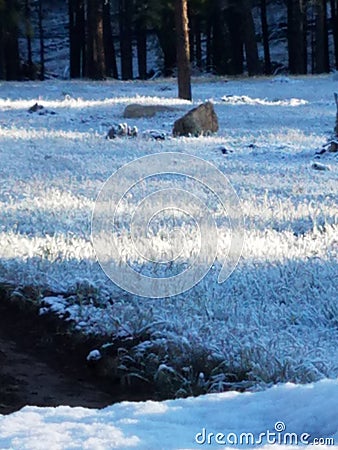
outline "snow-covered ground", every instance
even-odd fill
[[[189,102],[177,100],[175,80],[159,80],[151,82],[96,82],[0,83],[0,278],[18,285],[34,284],[55,292],[65,292],[72,295],[48,298],[42,301],[42,313],[51,310],[72,320],[85,332],[138,337],[138,344],[121,363],[126,371],[136,371],[153,382],[165,371],[171,381],[170,394],[178,383],[178,395],[188,395],[203,373],[203,391],[214,392],[245,379],[252,386],[281,382],[311,382],[326,377],[338,377],[337,229],[338,219],[337,188],[337,154],[327,153],[318,160],[326,170],[314,170],[315,153],[326,141],[334,128],[335,110],[333,95],[338,83],[330,76],[317,77],[225,80],[208,78],[196,80],[193,85],[194,105],[211,98],[219,117],[220,131],[214,136],[195,138],[168,138],[161,142],[148,138],[143,131],[155,129],[170,133],[174,121],[192,106]],[[217,284],[218,264],[193,290],[169,299],[142,299],[122,291],[106,277],[96,260],[90,238],[91,216],[98,193],[109,176],[122,165],[142,156],[171,151],[188,153],[211,162],[229,178],[241,201],[245,219],[245,241],[241,260],[231,277],[223,284]],[[125,105],[134,102],[146,104],[159,103],[178,108],[147,119],[129,119],[128,124],[137,126],[140,132],[137,138],[104,139],[112,123],[124,122],[122,115]],[[30,114],[26,110],[37,101],[46,109]],[[143,184],[136,198],[140,199],[147,189]],[[156,179],[153,188],[162,184]]]
[[[108,407],[102,410],[92,410],[62,406],[55,408],[47,408],[27,407],[9,416],[0,416],[0,449],[5,450],[71,450],[75,449],[102,450],[116,449],[161,450],[208,448],[277,448],[297,448],[297,445],[313,445],[317,448],[338,448],[338,381],[324,380],[317,383],[303,386],[289,384],[277,386],[262,392],[241,394],[233,392],[214,394],[194,398],[166,401],[161,403],[152,401],[137,403],[125,402]]]

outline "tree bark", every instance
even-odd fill
[[[38,22],[39,34],[40,54],[40,79],[42,82],[45,78],[45,58],[44,43],[44,39],[43,18],[43,13],[42,0],[39,0],[38,5]]]
[[[4,44],[4,32],[3,28],[2,21],[0,21],[0,79],[5,79],[6,75],[5,70],[5,63]]]
[[[266,0],[261,0],[261,16],[262,34],[264,53],[264,71],[267,75],[271,74],[271,60],[270,56],[269,35],[268,27],[267,14],[267,9]]]
[[[246,59],[248,74],[251,76],[260,73],[260,66],[258,54],[258,49],[256,39],[255,27],[252,12],[251,0],[243,0],[243,25],[242,30],[245,49]]]
[[[213,72],[219,75],[224,75],[232,72],[232,58],[231,37],[228,25],[229,21],[229,14],[232,15],[228,10],[221,9],[221,5],[217,2],[214,2],[212,14],[212,68]]]
[[[29,0],[25,0],[25,31],[27,46],[27,62],[29,66],[30,67],[31,67],[33,63],[32,58],[32,44],[31,40],[32,34],[32,29],[30,19],[30,13],[31,13]]]
[[[289,69],[292,74],[307,74],[307,29],[306,6],[306,0],[288,0],[287,3],[288,38],[288,40]]]
[[[212,17],[207,18],[206,35],[206,71],[211,73],[212,69],[213,60],[212,53]]]
[[[191,13],[190,13],[188,9],[188,13],[189,33],[189,49],[190,59],[190,63],[194,63],[195,59],[195,16]]]
[[[192,99],[191,84],[189,40],[189,27],[188,23],[187,0],[175,0],[175,17],[176,31],[177,53],[178,83],[178,96],[183,99],[190,100]]]
[[[202,48],[201,29],[201,19],[199,15],[197,15],[195,19],[195,28],[196,48],[196,64],[199,69],[202,69]]]
[[[133,65],[132,42],[132,18],[133,0],[119,0],[119,14],[120,36],[121,63],[122,80],[126,80],[133,78]]]
[[[77,12],[78,14],[78,6],[79,0],[68,0],[69,27],[69,46],[70,68],[70,78],[79,78],[81,75],[81,57],[80,37],[78,31],[77,23],[78,19]]]
[[[331,20],[332,30],[334,42],[334,46],[335,66],[336,70],[338,70],[338,7],[337,9],[338,4],[337,0],[330,0],[331,14]]]
[[[104,46],[103,33],[103,4],[102,0],[87,0],[87,38],[88,42],[87,49],[87,74],[92,79],[100,80],[105,79],[106,75]]]
[[[18,34],[18,24],[16,19],[18,12],[18,6],[16,2],[12,0],[7,0],[4,11],[2,12],[3,16],[0,19],[0,74],[2,78],[8,80],[8,81],[21,79],[21,73]]]
[[[136,22],[136,32],[137,54],[138,68],[139,78],[144,81],[147,77],[147,32],[144,26],[142,19],[141,19]]]
[[[239,8],[231,8],[229,12],[228,23],[230,35],[231,51],[231,59],[229,65],[228,72],[233,75],[239,74],[243,73],[244,62],[243,41],[243,37],[240,31],[242,26],[242,18]]]
[[[116,55],[113,37],[112,30],[111,20],[110,5],[110,1],[103,0],[103,31],[104,47],[105,59],[106,71],[107,75],[112,77],[118,80],[118,72],[116,59]]]
[[[317,73],[329,72],[330,68],[329,59],[328,40],[327,17],[327,13],[326,0],[316,0],[315,7],[315,57],[314,72]]]
[[[168,8],[163,8],[160,19],[160,26],[158,25],[156,30],[161,49],[163,53],[164,61],[164,76],[172,76],[175,68],[177,59],[176,50],[176,42],[174,37],[173,39],[173,31],[175,27],[175,16],[173,11]]]

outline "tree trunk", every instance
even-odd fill
[[[40,79],[41,81],[45,79],[45,61],[44,44],[44,40],[43,19],[43,15],[42,0],[39,0],[38,5],[38,21],[39,33],[40,53]]]
[[[267,9],[266,0],[261,0],[261,16],[262,34],[264,53],[264,71],[267,75],[271,74],[271,61],[270,54],[269,39],[269,35],[267,17]]]
[[[30,68],[33,64],[32,57],[32,44],[31,40],[32,34],[32,29],[30,19],[30,11],[31,13],[30,7],[29,0],[25,0],[25,31],[27,46],[27,62]]]
[[[287,3],[288,36],[288,38],[289,69],[292,74],[307,74],[307,29],[306,6],[306,0],[288,0]]]
[[[212,19],[210,16],[207,20],[206,39],[206,71],[211,73],[212,69]]]
[[[176,42],[173,38],[173,30],[175,27],[175,20],[174,13],[170,9],[164,8],[161,15],[160,22],[160,26],[158,26],[156,30],[161,49],[163,53],[164,61],[164,76],[172,76],[176,65]]]
[[[138,68],[139,78],[144,81],[147,77],[147,32],[142,22],[142,18],[136,22],[136,34],[137,52]]]
[[[133,65],[132,42],[132,18],[133,0],[119,0],[119,13],[120,35],[121,64],[122,79],[124,80],[133,79]]]
[[[192,100],[190,66],[189,43],[189,27],[188,23],[187,0],[175,0],[175,17],[176,31],[177,53],[178,83],[178,93],[180,99]]]
[[[79,78],[81,75],[81,49],[79,31],[77,26],[78,18],[78,6],[79,0],[68,0],[69,25],[69,46],[70,68],[70,78]]]
[[[102,0],[87,0],[87,38],[88,42],[87,49],[87,63],[88,61],[87,72],[88,76],[92,79],[101,80],[106,78],[105,59],[104,44],[103,35],[103,4]]]
[[[220,75],[224,75],[231,72],[231,41],[228,25],[229,20],[227,19],[228,11],[221,10],[219,4],[215,3],[212,15],[212,71]]]
[[[230,35],[231,49],[231,63],[229,66],[229,73],[233,75],[239,74],[243,73],[244,60],[243,43],[243,37],[240,31],[242,26],[242,16],[238,8],[231,8],[229,12],[228,23]]]
[[[69,31],[70,53],[70,78],[79,78],[85,74],[86,45],[85,22],[85,9],[84,0],[68,0],[69,12]]]
[[[5,69],[5,62],[4,43],[4,33],[2,21],[0,21],[0,79],[4,80],[6,76]]]
[[[193,14],[189,14],[189,10],[188,13],[188,22],[190,26],[189,27],[189,49],[190,59],[190,63],[193,63],[195,60],[195,17]]]
[[[118,72],[116,59],[116,55],[113,37],[112,30],[111,20],[110,5],[110,1],[103,0],[103,31],[104,47],[105,59],[106,71],[107,75],[112,77],[118,80]]]
[[[20,61],[19,54],[18,37],[17,30],[14,29],[10,32],[6,32],[4,42],[5,69],[6,77],[7,81],[15,80],[19,80],[21,78],[20,73]]]
[[[258,54],[258,49],[256,39],[255,27],[252,12],[251,0],[243,0],[243,24],[242,28],[244,44],[245,48],[246,59],[248,74],[251,76],[260,73],[260,66]]]
[[[18,23],[17,19],[18,11],[18,4],[12,0],[7,0],[4,10],[1,12],[0,21],[0,68],[1,78],[8,80],[17,80],[21,79],[21,73],[18,36]]]
[[[202,48],[201,29],[201,20],[200,16],[196,16],[195,21],[195,28],[196,48],[196,64],[199,69],[202,69]]]
[[[338,11],[337,4],[338,4],[337,0],[330,0],[331,14],[331,21],[334,44],[335,65],[336,70],[338,70]]]
[[[328,40],[327,17],[327,13],[326,0],[316,0],[315,7],[315,63],[314,72],[317,73],[329,72],[330,68],[329,59]]]

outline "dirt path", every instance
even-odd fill
[[[0,414],[6,414],[15,411],[26,405],[49,406],[56,406],[62,404],[72,406],[80,406],[98,408],[108,405],[112,402],[112,397],[107,393],[98,390],[97,386],[87,382],[83,378],[75,377],[71,377],[63,372],[62,368],[58,371],[39,359],[38,355],[30,354],[21,350],[15,342],[5,336],[1,336],[1,330],[0,332]]]
[[[68,325],[53,316],[38,316],[38,308],[19,304],[13,304],[2,296],[0,291],[0,414],[8,414],[17,410],[26,405],[45,406],[55,406],[60,405],[79,406],[91,408],[101,408],[121,400],[145,400],[152,397],[151,393],[124,387],[117,380],[99,377],[87,364],[86,357],[91,349],[100,344],[95,339],[70,333]]]

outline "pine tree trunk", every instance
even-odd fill
[[[202,69],[202,48],[201,29],[201,20],[200,16],[196,16],[195,21],[195,28],[196,48],[196,64],[199,69]]]
[[[175,27],[175,19],[174,14],[171,10],[163,9],[162,16],[160,21],[160,25],[156,30],[161,49],[163,53],[164,61],[164,76],[172,76],[176,65],[176,42],[173,36],[173,30]]]
[[[262,34],[264,53],[264,71],[267,75],[271,74],[271,60],[270,56],[269,35],[267,17],[267,9],[266,0],[261,0],[261,16]]]
[[[306,0],[288,0],[287,3],[288,37],[289,71],[294,74],[307,74],[307,29],[306,6]]]
[[[242,26],[242,18],[241,14],[237,8],[233,8],[228,12],[230,12],[228,20],[230,36],[231,48],[231,64],[229,68],[229,73],[234,75],[243,73],[244,62],[243,41],[243,37],[240,31]]]
[[[87,74],[92,79],[100,80],[105,79],[106,75],[105,62],[104,41],[103,38],[103,4],[102,0],[88,0],[87,3]]]
[[[252,12],[251,0],[243,0],[243,25],[242,30],[245,49],[246,59],[248,74],[251,76],[260,73],[260,66],[258,54],[258,49],[256,39],[255,27]]]
[[[112,30],[111,20],[110,5],[110,1],[103,0],[103,33],[104,45],[105,59],[106,71],[107,75],[112,77],[118,80],[118,72],[116,59],[116,55],[113,37]]]
[[[85,74],[86,45],[85,24],[85,9],[84,0],[68,0],[69,12],[69,31],[70,53],[70,78],[79,78]]]
[[[188,11],[188,22],[190,26],[189,27],[189,46],[190,62],[193,63],[194,63],[195,59],[195,18],[191,13],[190,15]]]
[[[136,22],[136,34],[137,52],[138,68],[139,78],[144,81],[147,77],[147,32],[141,20]]]
[[[39,0],[38,5],[38,20],[39,34],[40,54],[40,79],[41,81],[45,79],[45,61],[44,42],[44,38],[43,19],[43,15],[42,0]]]
[[[122,80],[133,79],[133,65],[132,42],[132,18],[133,0],[119,0],[119,12],[120,34],[121,63]]]
[[[207,21],[206,40],[206,68],[207,72],[211,72],[212,70],[213,61],[212,54],[212,19],[210,16]]]
[[[331,14],[332,34],[333,32],[334,45],[335,65],[336,70],[338,70],[338,10],[337,5],[338,7],[338,1],[336,0],[330,0]]]
[[[315,59],[314,72],[317,73],[329,72],[330,68],[329,61],[328,40],[327,19],[327,15],[326,0],[316,0],[315,7]]]
[[[230,34],[228,26],[227,13],[220,8],[219,5],[215,5],[212,16],[212,68],[213,72],[220,75],[224,75],[231,72],[231,49]]]
[[[25,30],[27,46],[27,62],[30,68],[31,68],[33,64],[32,57],[32,49],[31,34],[30,11],[30,7],[29,0],[25,0]]]
[[[18,24],[16,18],[18,11],[18,4],[13,0],[7,0],[5,12],[7,13],[3,22],[2,39],[3,48],[2,46],[3,60],[3,74],[5,79],[9,81],[12,80],[19,80],[21,77],[21,73],[18,34]]]
[[[79,78],[81,75],[81,49],[80,45],[78,29],[77,24],[78,19],[77,15],[78,9],[78,0],[68,0],[69,26],[69,44],[70,66],[70,78]]]
[[[87,49],[86,26],[86,0],[77,0],[77,23],[78,37],[80,48],[81,75],[83,78],[86,74],[87,70],[86,64],[87,64]]]
[[[183,99],[192,100],[190,66],[189,43],[189,28],[188,21],[187,0],[175,0],[175,19],[176,31],[177,53],[178,83],[178,96]]]
[[[5,63],[4,44],[4,32],[2,23],[0,20],[0,79],[4,80],[6,75],[5,72]]]

